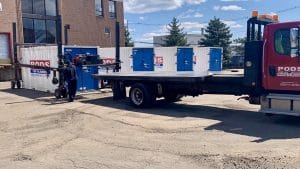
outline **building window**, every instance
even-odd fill
[[[10,63],[10,55],[9,42],[10,44],[9,39],[9,35],[7,34],[0,33],[0,65],[1,63],[8,64]]]
[[[34,14],[33,13],[33,0],[22,0],[22,13]]]
[[[46,27],[45,20],[39,20],[35,19],[34,21],[34,25],[35,39],[35,43],[45,43],[47,42],[46,37]]]
[[[33,19],[25,18],[23,18],[23,29],[24,39],[24,43],[33,43],[35,42],[34,33],[34,28]]]
[[[95,0],[95,11],[97,16],[103,16],[103,8],[102,3],[103,5],[102,0]]]
[[[110,34],[111,33],[110,28],[106,27],[105,28],[104,30],[105,34]]]
[[[56,0],[45,0],[46,11],[46,15],[49,16],[55,16],[57,15],[57,11],[56,6],[57,8]]]
[[[113,18],[116,18],[116,5],[115,1],[109,0],[109,16]]]
[[[23,29],[24,43],[52,43],[50,44],[56,43],[56,24],[57,8],[56,0],[22,0],[23,25]]]
[[[52,20],[47,20],[46,23],[46,29],[47,43],[48,43],[52,44],[56,42],[56,22]]]
[[[44,16],[46,15],[45,4],[45,0],[32,0],[34,1],[33,4],[33,14],[43,15]]]

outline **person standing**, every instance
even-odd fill
[[[76,67],[71,63],[73,62],[68,61],[66,62],[67,66],[64,72],[64,75],[65,81],[67,85],[69,100],[69,102],[73,102],[75,98],[76,94],[77,86],[77,80]]]

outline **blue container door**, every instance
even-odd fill
[[[92,66],[81,66],[77,67],[77,74],[81,75],[80,76],[78,79],[78,81],[77,90],[94,90],[98,89],[98,81],[92,78],[92,75],[98,73],[98,67]]]
[[[154,71],[154,49],[152,48],[137,48],[133,49],[133,71]]]
[[[81,66],[77,66],[76,68],[78,80],[77,83],[77,89],[78,91],[83,90],[97,90],[98,88],[98,81],[92,78],[92,74],[97,74],[98,72],[98,68],[97,66],[89,67]],[[96,57],[97,53],[98,55],[97,48],[75,48],[69,47],[71,48],[66,47],[68,48],[64,48],[64,52],[66,59],[66,60],[73,61],[76,56],[81,54],[83,55],[87,54],[88,55],[95,55]]]
[[[222,50],[218,48],[211,48],[210,51],[210,69],[208,70],[213,71],[221,71],[222,69]]]
[[[178,48],[177,51],[177,71],[193,71],[193,48]]]

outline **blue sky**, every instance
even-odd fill
[[[268,13],[266,14],[274,13],[278,14],[281,22],[300,20],[300,0],[225,0],[124,0],[125,20],[128,24],[132,36],[134,41],[149,42],[153,42],[152,37],[158,35],[163,35],[167,34],[166,25],[170,22],[173,17],[177,17],[182,24],[186,33],[200,33],[201,28],[205,27],[208,21],[215,16],[224,21],[227,25],[231,27],[231,31],[235,38],[245,36],[246,30],[246,25],[247,17],[251,16],[252,10],[257,10],[261,13]],[[136,43],[137,46],[150,46],[145,44]]]

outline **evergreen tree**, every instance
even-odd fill
[[[233,53],[235,55],[244,56],[245,52],[245,46],[246,38],[238,38],[233,40],[233,44],[234,44],[231,49],[231,53]]]
[[[125,29],[125,47],[134,47],[134,42],[133,42],[131,37],[130,34],[130,33],[127,27]]]
[[[181,27],[180,23],[178,19],[174,17],[172,21],[168,24],[168,28],[169,34],[166,38],[165,42],[165,46],[169,47],[172,46],[187,46],[187,39],[185,37],[185,33],[182,31],[185,29],[181,28]]]
[[[214,19],[210,20],[210,21],[206,29],[205,30],[204,39],[198,43],[202,46],[213,47],[222,47],[223,49],[223,62],[225,65],[229,63],[230,58],[230,47],[232,35],[230,31],[230,28],[218,18],[215,17]]]

